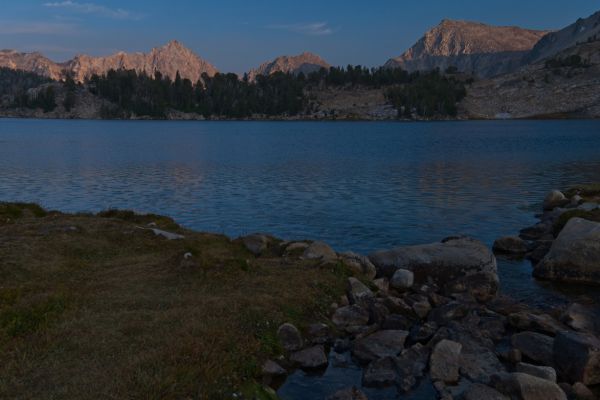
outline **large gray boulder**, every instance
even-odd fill
[[[567,397],[563,390],[554,382],[524,373],[517,372],[509,374],[501,374],[495,377],[495,383],[496,389],[513,399],[532,400],[567,400]]]
[[[534,268],[534,276],[538,278],[560,281],[589,283],[600,284],[600,223],[573,217],[566,225],[552,245],[549,253]]]
[[[581,382],[586,385],[593,385],[600,384],[600,340],[592,335],[566,331],[562,331],[557,334],[554,343],[554,362],[558,370],[560,376],[571,382]]]
[[[415,282],[421,284],[431,281],[436,284],[446,293],[467,292],[472,294],[479,300],[484,301],[493,298],[497,292],[499,283],[496,260],[489,248],[481,242],[467,237],[452,237],[437,243],[413,246],[404,246],[389,250],[373,253],[369,257],[378,270],[378,275],[392,278],[398,269],[405,269],[413,272]]]
[[[360,363],[367,363],[385,357],[394,357],[401,353],[404,348],[404,344],[408,335],[408,331],[396,330],[382,330],[360,339],[358,339],[353,343],[352,354]]]

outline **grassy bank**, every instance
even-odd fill
[[[35,205],[2,203],[0,207],[0,358],[0,398],[77,398],[154,399],[225,398],[234,390],[257,387],[262,362],[281,353],[275,334],[278,324],[290,321],[302,328],[313,322],[326,321],[328,305],[344,291],[346,271],[342,264],[319,268],[312,262],[282,258],[276,245],[268,255],[256,258],[240,243],[219,235],[194,232],[183,229],[168,218],[113,211],[94,215],[72,215],[46,211]],[[181,240],[168,240],[144,228],[150,224],[186,236]]]

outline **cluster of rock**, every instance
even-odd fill
[[[560,320],[498,296],[498,280],[495,257],[485,245],[471,238],[453,237],[434,244],[401,247],[365,257],[351,253],[338,254],[323,242],[282,243],[285,254],[319,261],[323,263],[344,262],[357,275],[348,278],[346,294],[336,303],[331,305],[331,320],[310,325],[302,332],[290,323],[280,325],[277,335],[287,355],[282,359],[265,363],[263,370],[265,376],[284,376],[296,367],[306,370],[322,369],[349,353],[353,361],[363,369],[361,386],[365,388],[395,387],[399,394],[409,393],[422,384],[431,385],[441,399],[508,399],[543,400],[575,398],[588,399],[596,398],[588,387],[600,384],[600,342],[594,334],[594,319],[577,304],[569,308]],[[249,250],[258,255],[266,253],[273,239],[263,235],[252,235],[242,239]],[[329,395],[331,400],[366,399],[366,395],[356,386]]]
[[[515,257],[527,256],[534,264],[533,275],[538,278],[559,281],[578,283],[596,284],[600,283],[600,223],[576,217],[570,218],[562,230],[557,234],[556,230],[557,222],[566,213],[576,210],[583,212],[591,212],[600,208],[600,203],[591,201],[585,201],[578,193],[568,199],[561,191],[554,190],[545,197],[543,204],[544,212],[538,216],[540,220],[537,224],[521,230],[519,237],[504,237],[497,240],[494,244],[494,251],[498,254],[503,254]]]

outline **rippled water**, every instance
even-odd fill
[[[235,236],[257,231],[269,232],[286,239],[322,239],[338,249],[367,252],[399,245],[437,241],[448,235],[467,234],[491,244],[496,237],[514,233],[533,222],[540,201],[549,189],[600,180],[600,121],[511,121],[497,122],[411,123],[141,122],[0,120],[0,200],[36,201],[48,208],[70,211],[94,211],[114,207],[170,215],[187,227]],[[593,291],[539,283],[531,278],[531,266],[526,262],[498,261],[503,291],[529,303],[547,306],[581,294],[594,295]],[[340,370],[332,366],[323,376],[309,378],[297,371],[280,391],[285,399],[300,399],[308,388],[331,388],[360,380],[360,371],[350,368]],[[421,398],[427,398],[431,389],[425,384]]]
[[[46,207],[68,211],[94,211],[114,207],[169,215],[190,228],[223,233],[234,236],[262,230],[287,239],[322,239],[338,249],[367,252],[399,245],[436,241],[448,235],[469,234],[490,244],[500,235],[512,234],[532,223],[541,199],[548,190],[582,182],[600,181],[600,121],[524,121],[425,123],[207,122],[149,122],[0,120],[0,199],[38,202]],[[521,263],[501,262],[504,289],[531,302],[543,298],[544,288],[531,279],[529,268]]]

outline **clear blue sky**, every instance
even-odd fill
[[[144,51],[173,39],[179,40],[223,71],[242,72],[278,55],[311,51],[319,54],[335,65],[358,64],[373,66],[381,65],[389,58],[400,54],[411,45],[428,29],[444,18],[469,20],[498,25],[515,25],[539,29],[554,29],[561,28],[600,9],[600,4],[593,0],[430,0],[412,1],[390,0],[306,0],[302,1],[248,0],[186,1],[118,0],[40,0],[3,0],[0,18],[0,48],[12,48],[23,51],[38,50],[58,61],[63,61],[78,53],[104,55],[117,51]]]

